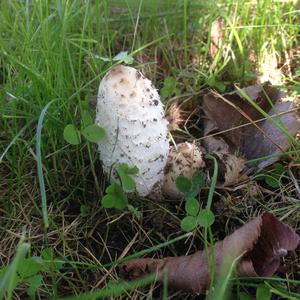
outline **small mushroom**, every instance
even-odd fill
[[[229,153],[220,152],[216,152],[212,154],[214,155],[218,158],[220,178],[223,183],[224,186],[229,186],[237,183],[241,180],[246,178],[245,176],[241,175],[241,171],[245,168],[245,160],[241,157]]]
[[[102,127],[106,130],[106,139],[101,141],[98,146],[105,173],[109,175],[114,165],[121,163],[126,163],[130,166],[136,166],[139,170],[138,175],[134,178],[136,183],[136,189],[139,195],[144,196],[148,195],[151,191],[154,185],[163,179],[164,173],[164,168],[166,164],[169,151],[168,130],[168,123],[164,115],[164,110],[158,92],[152,84],[150,80],[146,79],[139,71],[131,67],[119,65],[109,71],[100,83],[97,100],[96,124]],[[116,174],[112,173],[112,179],[116,179]]]
[[[182,193],[177,189],[176,184],[176,178],[181,175],[190,179],[195,171],[202,169],[205,165],[203,158],[203,154],[199,148],[193,143],[185,142],[177,145],[177,147],[172,146],[170,149],[168,160],[165,170],[165,175],[162,184],[162,191],[165,197],[172,199],[177,199],[181,197]]]

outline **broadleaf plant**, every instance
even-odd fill
[[[197,219],[195,217],[191,216],[186,216],[185,218],[181,220],[181,226],[182,230],[187,231],[187,232],[191,231],[196,228],[197,224]]]
[[[188,214],[194,217],[198,215],[200,207],[200,205],[197,199],[193,198],[188,198],[186,201],[185,205],[185,209]]]
[[[105,190],[106,194],[102,199],[102,203],[103,207],[108,208],[114,208],[121,209],[121,210],[127,207],[128,203],[128,201],[127,196],[122,187],[118,183],[114,182],[108,186]]]
[[[179,188],[177,189],[183,193],[187,193],[191,190],[192,184],[191,180],[183,176],[178,176],[176,179],[175,184],[176,182],[176,187]]]
[[[65,140],[70,144],[75,145],[79,145],[81,141],[80,133],[78,129],[72,124],[68,124],[64,129],[63,135]]]
[[[82,136],[88,141],[94,143],[96,143],[100,141],[104,138],[106,134],[104,128],[103,128],[96,124],[93,124],[93,121],[91,116],[90,113],[87,108],[82,108],[81,115],[81,130],[77,129],[73,124],[69,124],[65,126],[63,134],[65,140],[70,144],[75,145],[79,145],[81,142],[81,136]],[[84,106],[82,103],[80,106]]]
[[[256,292],[256,299],[259,300],[270,300],[272,296],[272,294],[269,287],[266,284],[262,283],[258,285]]]
[[[163,86],[160,91],[161,96],[165,99],[174,95],[177,96],[181,93],[177,87],[177,82],[175,78],[170,76],[169,76],[164,79],[164,81]]]
[[[129,52],[127,51],[122,51],[120,52],[112,58],[111,59],[107,57],[99,56],[94,57],[100,59],[103,61],[107,62],[112,61],[122,63],[128,64],[129,65],[133,63],[134,61],[134,59],[132,55],[127,53]]]
[[[129,166],[125,163],[121,163],[116,166],[115,169],[118,175],[120,180],[120,184],[116,182],[111,183],[105,190],[106,194],[102,199],[102,203],[103,207],[107,208],[111,208],[124,209],[127,207],[129,211],[131,211],[134,215],[138,215],[136,211],[134,211],[132,206],[129,207],[128,203],[128,199],[125,191],[131,191],[135,189],[136,184],[134,180],[131,176],[138,174],[139,170],[136,166],[132,167]]]
[[[213,212],[209,209],[200,209],[200,205],[197,199],[195,198],[199,192],[200,192],[201,188],[205,186],[205,177],[204,173],[200,171],[196,171],[192,176],[192,178],[190,179],[183,176],[178,176],[176,179],[176,185],[179,190],[184,193],[186,201],[185,206],[186,216],[181,222],[181,226],[182,230],[186,231],[190,231],[194,230],[198,226],[204,227],[206,228],[211,226],[214,222],[215,218]]]
[[[256,177],[257,180],[264,180],[267,185],[272,188],[276,188],[280,187],[282,175],[284,174],[285,170],[284,165],[283,165],[280,163],[276,163],[273,165],[273,169],[271,171],[258,174]]]
[[[217,79],[214,75],[213,75],[206,78],[205,83],[210,87],[218,90],[219,92],[224,93],[226,89],[226,85],[220,81],[218,80]]]
[[[92,124],[88,126],[81,131],[82,135],[89,141],[95,143],[96,143],[102,140],[105,136],[105,130],[96,124]]]
[[[118,165],[117,164],[116,170],[120,178],[122,184],[125,189],[129,190],[133,190],[136,186],[134,179],[130,176],[138,174],[139,170],[136,166],[132,167],[129,167],[126,163],[122,163]]]
[[[91,213],[91,208],[89,206],[82,204],[80,207],[80,216],[84,218],[89,216]]]
[[[199,213],[197,217],[197,224],[202,227],[206,227],[206,228],[210,226],[214,223],[215,219],[215,217],[213,213],[210,209],[202,209]]]
[[[30,244],[28,243],[21,242],[18,247],[16,256],[9,266],[5,266],[0,268],[0,300],[7,295],[7,299],[10,299],[10,296],[15,288],[19,285],[23,285],[27,286],[26,291],[28,295],[31,299],[35,299],[37,293],[43,282],[43,273],[48,273],[53,275],[56,273],[58,273],[63,266],[64,262],[61,260],[54,258],[53,250],[49,248],[43,249],[40,256],[32,256],[26,257],[30,248]]]
[[[81,113],[82,127],[84,128],[88,126],[93,124],[93,121],[90,113],[87,109],[83,109]]]

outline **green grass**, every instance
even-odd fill
[[[0,265],[5,266],[11,262],[11,271],[20,254],[17,246],[24,230],[26,239],[31,245],[29,256],[41,256],[43,248],[52,248],[56,257],[67,262],[63,269],[43,273],[43,280],[35,299],[76,296],[106,287],[118,277],[113,266],[115,261],[140,252],[148,248],[155,249],[154,256],[181,255],[204,247],[203,232],[196,230],[192,240],[188,236],[185,242],[167,243],[182,234],[179,221],[185,213],[181,204],[157,203],[147,199],[130,199],[131,203],[143,213],[142,220],[135,219],[129,211],[103,210],[100,200],[106,184],[94,145],[86,141],[77,146],[67,144],[63,137],[64,127],[70,123],[81,129],[83,111],[88,110],[94,114],[90,104],[92,97],[97,94],[99,82],[113,63],[102,60],[101,57],[112,58],[121,51],[127,51],[133,55],[135,67],[142,69],[159,90],[163,87],[164,77],[174,77],[181,101],[187,101],[191,96],[194,100],[201,90],[211,85],[211,78],[222,83],[227,91],[232,91],[235,85],[242,87],[251,83],[255,69],[265,53],[276,53],[280,65],[287,65],[287,54],[292,53],[290,63],[283,68],[292,71],[284,73],[289,88],[295,95],[300,94],[299,74],[299,5],[289,1],[240,1],[225,0],[214,2],[209,1],[153,0],[92,0],[22,1],[0,1],[0,250]],[[294,160],[284,160],[286,174],[280,189],[271,190],[264,186],[264,190],[253,193],[253,182],[242,190],[228,193],[218,189],[214,196],[223,203],[221,211],[214,211],[217,220],[212,229],[215,241],[264,210],[272,211],[284,221],[299,229],[300,206],[297,200],[297,190],[289,172],[299,181],[299,156],[294,155]],[[212,58],[209,54],[211,23],[222,16],[225,25],[222,49]],[[299,277],[299,263],[291,256],[287,259],[294,267],[292,275],[283,281],[284,287],[299,296],[299,282],[288,282]],[[130,296],[142,299],[159,298],[160,290],[152,287],[128,292],[117,299],[126,299]],[[26,297],[26,285],[19,285],[12,296]],[[244,290],[248,287],[243,280],[233,285],[233,290]],[[80,216],[80,208],[83,204],[90,209],[88,217]],[[179,295],[169,291],[169,299],[175,299]],[[258,281],[249,281],[257,287]]]

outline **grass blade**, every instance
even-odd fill
[[[112,284],[108,287],[100,290],[81,294],[82,295],[68,297],[59,299],[60,300],[86,300],[93,299],[93,300],[106,298],[109,297],[116,297],[121,295],[126,292],[132,291],[136,289],[150,284],[154,282],[155,280],[155,275],[151,275],[141,279],[130,282],[123,282]]]
[[[1,155],[0,156],[0,163],[2,162],[6,154],[12,146],[17,140],[24,132],[33,122],[35,120],[31,120],[33,121],[28,122],[16,135],[5,149]]]
[[[42,213],[44,225],[45,229],[49,227],[48,213],[47,210],[47,203],[44,178],[42,167],[41,148],[41,134],[43,125],[43,121],[48,108],[53,103],[58,99],[55,99],[51,101],[43,108],[38,121],[36,139],[36,151],[37,167],[38,179],[41,193],[42,207]]]

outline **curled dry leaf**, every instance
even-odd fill
[[[292,228],[278,220],[273,214],[265,213],[246,224],[227,237],[222,241],[216,242],[214,249],[215,271],[216,277],[220,272],[222,267],[235,260],[239,259],[236,270],[238,275],[243,277],[248,276],[271,276],[278,270],[280,263],[280,258],[296,248],[299,243],[299,237]],[[127,279],[135,279],[156,272],[158,280],[162,281],[165,273],[167,275],[168,285],[174,289],[197,293],[204,293],[209,289],[210,283],[210,275],[209,268],[205,251],[199,251],[192,255],[159,259],[144,258],[132,260],[120,266],[120,272],[123,277]]]
[[[289,101],[285,102],[280,102],[286,95],[268,83],[264,83],[266,84],[250,86],[243,90],[260,108],[269,114],[270,118],[267,119],[252,105],[237,92],[229,93],[222,95],[212,92],[205,95],[203,101],[203,109],[208,118],[213,122],[216,128],[221,132],[220,136],[228,145],[232,153],[238,150],[249,160],[280,153],[287,150],[290,145],[290,137],[295,135],[300,129],[300,123],[298,113],[293,109],[293,103]],[[276,158],[255,163],[252,165],[260,168],[265,167],[273,163],[277,159]],[[281,124],[282,129],[279,129],[274,123]]]

